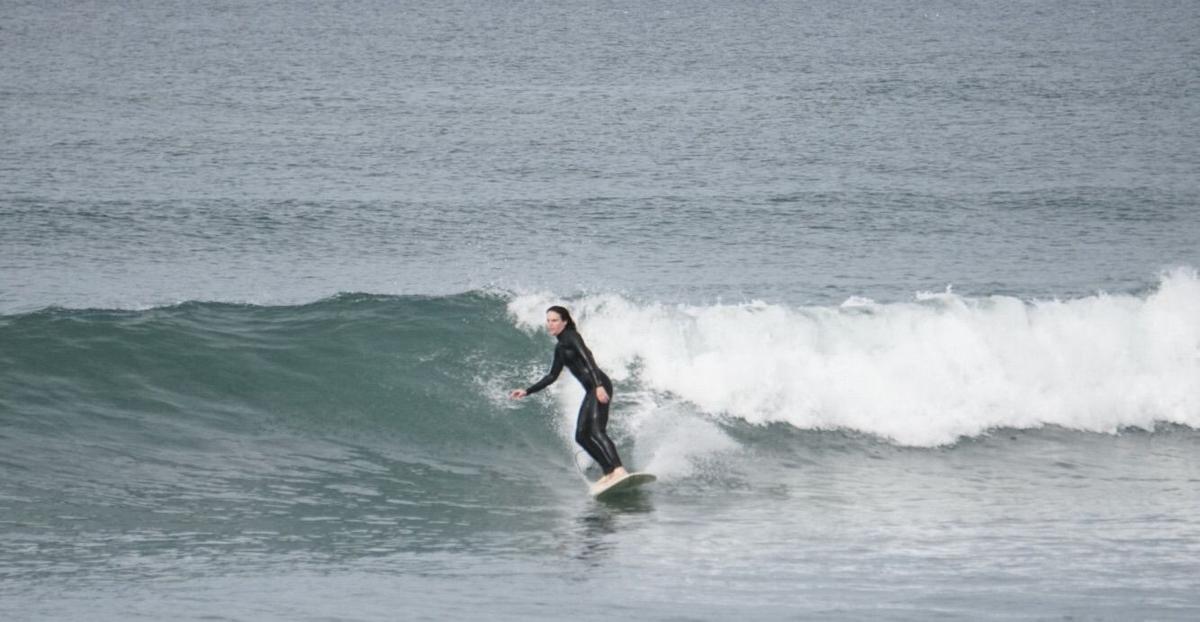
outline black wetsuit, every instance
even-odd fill
[[[611,399],[614,392],[611,381],[597,366],[590,351],[577,331],[567,327],[558,336],[551,370],[548,374],[526,390],[527,395],[536,393],[556,381],[564,365],[569,369],[585,389],[585,396],[578,415],[575,439],[600,466],[606,475],[622,464],[613,443],[606,432],[609,409],[609,403],[600,403],[595,394],[596,386],[603,386]]]

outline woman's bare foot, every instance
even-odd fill
[[[592,485],[592,490],[601,490],[605,488],[611,483],[628,475],[628,472],[622,467],[617,467],[611,472],[603,476]]]

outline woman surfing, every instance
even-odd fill
[[[611,380],[596,364],[567,309],[560,306],[551,306],[546,313],[546,326],[549,333],[557,339],[552,366],[549,372],[536,383],[525,389],[516,389],[510,392],[511,399],[520,399],[542,390],[556,381],[564,365],[568,368],[585,389],[585,396],[579,410],[574,440],[602,467],[604,476],[594,484],[593,490],[602,490],[611,483],[628,475],[613,443],[606,432],[610,403],[613,390]]]

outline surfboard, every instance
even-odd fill
[[[599,499],[617,495],[626,492],[633,491],[641,486],[655,481],[657,478],[652,474],[644,472],[633,472],[626,475],[609,483],[605,486],[601,487],[596,484],[592,485],[589,492],[593,498]]]

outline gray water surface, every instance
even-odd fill
[[[0,18],[3,145],[0,149],[0,309],[26,311],[53,304],[77,307],[140,307],[195,299],[268,303],[306,302],[342,291],[444,294],[479,288],[621,291],[651,300],[706,302],[719,298],[826,304],[857,295],[892,301],[951,285],[965,293],[1050,297],[1145,289],[1163,268],[1200,264],[1199,144],[1200,11],[1189,1],[1140,6],[1105,3],[938,2],[916,5],[766,2],[240,3],[121,2],[79,5],[7,1]]]

